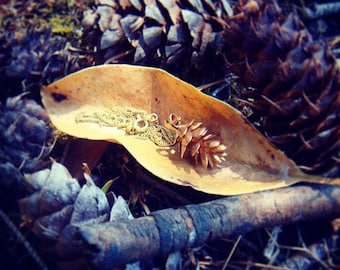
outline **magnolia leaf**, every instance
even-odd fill
[[[155,175],[162,179],[176,184],[190,186],[195,189],[208,193],[224,195],[232,195],[282,187],[290,185],[306,177],[291,160],[273,146],[242,117],[240,113],[229,105],[204,94],[190,84],[186,83],[159,69],[138,66],[124,65],[104,65],[84,69],[68,76],[43,88],[42,94],[43,102],[53,124],[60,130],[73,136],[95,140],[105,140],[122,144],[136,159],[142,166]],[[149,113],[156,113],[161,124],[173,113],[182,117],[183,122],[199,121],[226,146],[227,156],[222,168],[205,169],[188,158],[181,159],[178,148],[174,146],[162,147],[157,145],[149,139],[142,139],[137,136],[128,135],[126,131],[116,126],[107,126],[99,122],[91,121],[76,122],[77,117],[82,114],[95,115],[111,111],[116,107],[143,110]]]

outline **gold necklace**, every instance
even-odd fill
[[[142,139],[149,139],[157,145],[162,147],[173,146],[176,142],[176,135],[169,129],[159,123],[158,115],[155,113],[148,114],[146,111],[123,107],[114,107],[110,110],[99,112],[82,112],[77,114],[75,119],[76,123],[89,122],[96,123],[102,126],[116,127],[125,130],[126,134],[133,135],[137,138]]]

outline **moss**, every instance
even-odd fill
[[[72,18],[66,16],[62,17],[58,15],[53,14],[49,21],[51,25],[51,29],[53,34],[71,35],[73,34],[75,29],[75,25],[72,19]]]

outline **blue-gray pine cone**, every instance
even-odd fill
[[[199,77],[213,79],[217,74],[221,75],[224,71],[223,59],[221,55],[224,43],[222,32],[225,18],[233,11],[227,1],[187,1],[149,0],[145,1],[137,0],[120,1],[110,0],[98,0],[94,9],[90,9],[85,12],[83,21],[84,33],[84,40],[97,49],[96,59],[97,63],[135,63],[145,65],[150,65],[164,68],[176,74],[180,74],[182,78],[192,82]],[[183,69],[192,74],[183,75]]]
[[[268,138],[291,158],[306,172],[331,177],[340,177],[340,127],[339,123],[340,113],[340,71],[330,47],[323,41],[315,41],[295,13],[285,16],[277,5],[273,4],[259,5],[258,12],[249,13],[241,6],[235,8],[235,15],[239,19],[229,21],[229,28],[225,30],[225,39],[236,52],[230,58],[232,63],[231,67],[241,79],[244,85],[253,87],[253,91],[245,91],[241,97],[245,101],[241,103],[252,110],[248,117]]]
[[[13,1],[1,7],[0,16],[0,85],[1,83],[0,99],[3,103],[8,96],[14,96],[26,91],[33,92],[35,100],[39,100],[39,92],[42,84],[48,84],[88,65],[91,57],[85,52],[80,52],[80,50],[72,50],[71,42],[76,43],[72,38],[52,33],[52,28],[47,17],[52,14],[46,14],[46,10],[53,9],[40,1]],[[32,9],[36,17],[32,16],[26,9]]]
[[[59,163],[53,161],[51,167],[34,172],[35,173],[25,175],[24,181],[31,194],[19,200],[19,205],[27,220],[31,221],[33,233],[40,239],[44,241],[45,255],[54,258],[57,256],[58,269],[70,269],[69,265],[77,266],[76,269],[93,269],[88,265],[84,266],[84,263],[88,262],[88,255],[83,253],[74,239],[74,234],[77,229],[87,225],[93,225],[110,221],[114,221],[118,222],[133,218],[127,204],[124,199],[120,197],[116,198],[114,194],[111,194],[114,200],[110,204],[106,195],[100,188],[96,186],[91,177],[86,172],[84,175],[86,182],[82,187],[76,179],[72,177],[66,167]]]
[[[19,192],[15,192],[18,196],[23,186],[23,173],[29,173],[41,168],[43,162],[47,159],[54,141],[53,131],[49,126],[49,121],[48,116],[44,109],[34,101],[29,99],[25,99],[20,96],[12,98],[8,98],[5,104],[0,104],[0,189],[3,191],[10,190]]]

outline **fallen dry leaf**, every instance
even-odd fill
[[[299,170],[297,166],[280,151],[275,148],[241,116],[239,112],[226,104],[202,93],[196,88],[159,69],[138,66],[124,65],[104,65],[81,70],[43,88],[42,95],[44,105],[54,125],[60,130],[73,136],[96,140],[105,140],[123,144],[142,166],[161,179],[180,185],[187,185],[204,192],[223,195],[232,195],[282,187],[290,185],[308,177]],[[227,147],[227,156],[222,168],[205,169],[188,159],[181,159],[177,147],[161,147],[148,140],[144,140],[128,134],[121,128],[105,126],[91,122],[77,123],[75,119],[80,113],[109,112],[113,107],[138,109],[151,113],[157,113],[161,122],[165,121],[170,114],[174,113],[182,117],[185,122],[189,122],[193,119],[199,121]]]

